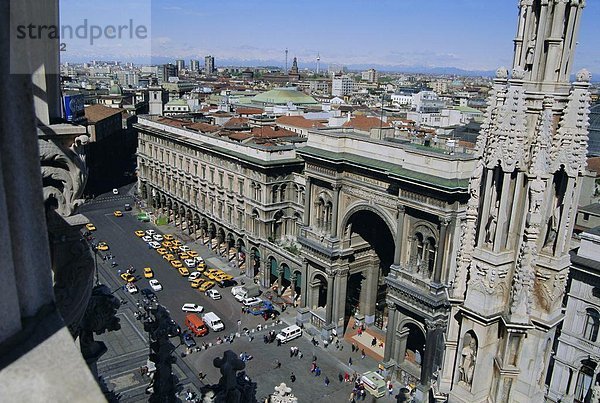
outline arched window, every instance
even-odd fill
[[[276,203],[278,200],[277,201],[278,191],[278,187],[276,184],[272,189],[272,203]]]
[[[600,314],[595,309],[589,308],[586,311],[586,319],[584,331],[584,337],[589,340],[593,342],[597,341],[598,333],[600,329]]]
[[[416,261],[418,265],[422,262],[424,253],[424,240],[423,235],[419,232],[418,231],[415,235],[416,249]]]
[[[428,260],[427,265],[430,276],[433,272],[435,263],[436,249],[436,242],[434,238],[430,237],[428,238],[427,239],[427,244],[428,248],[427,253]]]
[[[582,366],[578,373],[576,386],[575,391],[575,402],[581,403],[591,401],[588,396],[593,380],[594,371],[596,364],[590,360],[585,360],[582,362]]]
[[[325,229],[330,232],[331,232],[332,220],[333,206],[331,202],[327,202],[326,206],[325,225]]]
[[[285,202],[286,200],[286,193],[287,187],[285,184],[281,186],[280,191],[280,197],[279,199],[281,202]]]

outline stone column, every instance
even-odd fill
[[[337,272],[336,276],[335,285],[335,301],[332,321],[336,326],[336,332],[337,330],[339,335],[343,329],[343,320],[345,315],[346,301],[346,294],[347,282],[349,270],[347,269],[342,269]],[[339,324],[341,319],[341,325]]]
[[[447,230],[450,219],[444,217],[440,219],[440,238],[438,244],[437,253],[437,257],[435,265],[433,282],[436,284],[440,284],[441,282],[444,258],[446,253],[445,253],[447,237]]]
[[[284,274],[284,270],[280,265],[277,269],[277,292],[278,296],[281,296],[282,294],[282,283]]]
[[[295,304],[297,294],[296,293],[296,286],[297,276],[296,272],[292,272],[290,279],[292,291],[291,296],[292,294],[292,301],[294,308],[296,304],[296,302]]]
[[[332,219],[330,233],[332,238],[336,238],[338,233],[338,224],[339,202],[339,197],[341,186],[340,184],[336,184],[332,186],[334,191],[333,202],[333,206]]]
[[[329,274],[327,276],[327,293],[326,316],[326,324],[332,324],[333,302],[333,296],[335,281],[335,277]]]
[[[377,296],[377,292],[379,271],[379,260],[375,258],[371,258],[371,268],[366,275],[366,279],[363,282],[363,287],[361,294],[365,296],[361,300],[360,312],[365,316],[365,324],[369,325],[373,323],[375,319],[375,305]]]
[[[306,177],[305,195],[304,212],[304,223],[306,226],[310,226],[311,206],[311,179],[310,177]]]
[[[397,218],[396,237],[395,241],[394,262],[394,266],[400,266],[402,255],[402,251],[403,239],[402,239],[404,228],[405,211],[405,207],[399,204],[397,207]]]
[[[396,305],[392,302],[388,302],[388,322],[387,327],[385,344],[384,357],[383,361],[388,362],[391,358],[392,349],[395,342],[395,338],[396,330],[395,331],[396,323]]]
[[[254,255],[251,250],[247,250],[246,253],[246,277],[249,278],[253,278],[254,276]]]
[[[426,331],[424,354],[422,361],[421,372],[421,378],[420,376],[421,385],[429,385],[429,381],[431,380],[431,376],[434,369],[433,367],[436,350],[436,340],[437,342],[436,326],[434,322],[426,320],[426,325],[427,333]]]
[[[302,278],[301,287],[301,307],[307,307],[307,301],[308,287],[309,281],[308,274],[309,270],[308,265],[308,261],[304,259],[303,264]]]

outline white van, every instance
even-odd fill
[[[302,335],[302,330],[299,326],[295,325],[292,325],[281,330],[279,334],[277,334],[276,339],[278,339],[281,343],[285,343]]]
[[[202,316],[204,323],[212,330],[215,331],[219,331],[224,330],[224,325],[220,318],[213,312],[209,312]]]

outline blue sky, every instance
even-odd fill
[[[68,57],[102,56],[123,60],[147,55],[189,59],[211,54],[219,61],[261,61],[283,65],[285,61],[284,49],[289,48],[289,61],[296,55],[301,65],[314,65],[316,57],[320,53],[322,67],[330,63],[353,65],[452,67],[470,70],[494,70],[501,65],[510,66],[512,59],[512,40],[516,32],[518,0],[227,0],[219,1],[197,0],[132,0],[126,1],[106,0],[101,2],[61,0],[62,21],[75,21],[84,18],[95,19],[102,23],[110,23],[113,19],[133,17],[151,26],[151,41],[147,45],[126,41],[104,44],[96,49],[74,49]],[[584,67],[600,74],[600,0],[589,0],[583,14],[574,70]],[[103,10],[112,10],[107,15]]]

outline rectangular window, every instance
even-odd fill
[[[206,180],[206,167],[207,166],[203,165],[201,166],[202,178],[202,179]]]
[[[244,191],[244,181],[243,179],[239,179],[238,182],[238,190],[240,195],[243,195]]]
[[[224,186],[224,176],[222,172],[219,172],[219,186],[222,187]]]
[[[234,180],[233,176],[228,176],[228,187],[229,191],[233,192],[233,186]]]
[[[590,217],[589,213],[584,213],[583,215],[583,219],[584,221],[588,221],[589,219],[589,215]]]
[[[214,169],[211,168],[210,171],[210,182],[214,184],[215,182],[215,178],[214,173],[215,175]]]

